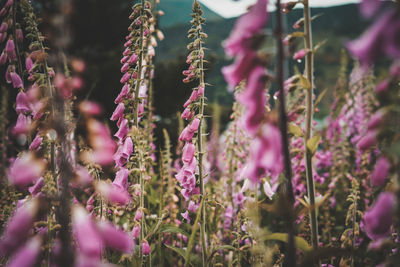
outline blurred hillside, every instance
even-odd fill
[[[123,0],[88,0],[84,1],[74,0],[75,7],[71,20],[72,34],[69,55],[83,58],[87,63],[87,70],[85,76],[86,87],[79,97],[87,97],[99,101],[106,108],[106,115],[110,116],[116,105],[111,101],[117,96],[120,90],[120,60],[123,49],[123,43],[129,23],[128,17],[131,11],[131,2]],[[182,71],[187,67],[185,63],[187,38],[186,33],[189,28],[191,1],[185,0],[161,0],[160,9],[164,10],[165,14],[160,20],[160,26],[164,33],[166,40],[160,41],[156,51],[155,92],[155,111],[162,119],[163,127],[174,127],[176,112],[182,109],[182,105],[190,93],[190,86],[181,82],[183,78]],[[332,89],[335,83],[340,64],[340,51],[345,41],[355,37],[362,33],[366,26],[366,22],[361,19],[356,5],[346,5],[328,8],[312,8],[312,15],[323,14],[313,22],[313,36],[315,44],[326,39],[326,44],[319,50],[315,58],[317,93],[326,88]],[[230,63],[229,59],[225,58],[221,43],[229,34],[236,19],[224,19],[206,8],[204,13],[207,19],[205,30],[209,36],[206,46],[208,47],[207,58],[210,62],[208,65],[207,82],[214,85],[207,90],[208,102],[217,102],[223,106],[223,114],[229,112],[233,97],[227,92],[225,83],[220,71],[221,67]],[[39,0],[36,3],[40,17],[45,18],[41,28],[46,29],[46,19],[53,10],[49,1]],[[288,31],[292,31],[291,25],[303,15],[300,8],[285,16]],[[323,101],[321,116],[327,113],[329,98],[329,92]],[[269,38],[268,47],[274,49],[274,39]],[[269,29],[273,28],[274,14],[270,16]],[[293,70],[294,64],[301,65],[290,60],[289,69]],[[302,44],[298,43],[298,49],[302,48]],[[51,48],[51,39],[49,44]]]

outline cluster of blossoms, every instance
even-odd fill
[[[254,138],[251,144],[250,154],[247,167],[246,175],[253,183],[257,183],[259,179],[269,174],[275,177],[282,172],[283,164],[281,137],[278,129],[271,122],[265,123],[266,117],[266,105],[267,103],[266,90],[267,75],[262,61],[256,52],[259,45],[259,36],[263,34],[263,30],[266,24],[268,17],[266,10],[268,1],[264,0],[259,0],[255,5],[251,7],[250,11],[238,19],[230,36],[225,40],[223,45],[227,55],[236,57],[235,62],[231,65],[223,68],[222,71],[226,80],[231,88],[239,84],[242,80],[247,79],[245,89],[237,96],[238,102],[244,106],[243,123],[245,128],[250,135]]]
[[[181,159],[182,163],[175,177],[182,188],[181,193],[187,202],[192,196],[200,194],[201,188],[197,185],[196,174],[202,175],[204,163],[196,158],[196,146],[199,148],[199,142],[201,142],[202,134],[200,128],[201,121],[203,118],[205,81],[204,80],[204,70],[203,66],[204,58],[204,50],[203,46],[204,40],[207,36],[202,30],[202,24],[206,21],[202,16],[202,9],[196,0],[193,5],[192,22],[191,20],[192,27],[188,33],[188,37],[195,40],[186,47],[190,50],[186,63],[189,64],[189,69],[182,72],[186,77],[183,81],[187,83],[195,80],[199,80],[199,85],[193,89],[189,98],[183,105],[185,109],[180,117],[191,122],[183,129],[178,140],[184,142]],[[196,212],[198,205],[193,201],[189,201],[188,210],[181,215],[190,223],[190,217],[188,212]],[[197,133],[197,143],[193,142],[195,133]],[[201,151],[197,151],[199,153],[198,157],[202,157]],[[196,116],[196,110],[198,114]]]

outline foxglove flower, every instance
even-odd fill
[[[393,222],[394,211],[395,201],[395,197],[393,193],[387,192],[382,192],[371,209],[365,213],[364,217],[365,227],[366,233],[370,239],[375,240],[385,238],[389,236],[391,231],[391,226]]]
[[[22,80],[18,74],[14,72],[10,73],[10,75],[12,82],[14,88],[23,88],[23,84]]]
[[[240,55],[232,65],[226,66],[222,68],[222,73],[225,79],[230,86],[231,91],[243,80],[251,73],[253,69],[256,65],[260,64],[260,62],[255,51],[247,51],[245,55]]]
[[[13,185],[21,187],[25,187],[37,181],[42,175],[45,168],[45,165],[43,161],[34,158],[33,154],[29,153],[23,153],[20,157],[16,158],[14,162],[12,163],[8,172],[8,179]]]
[[[83,207],[76,205],[72,208],[72,226],[74,235],[78,243],[79,249],[83,254],[89,257],[94,258],[100,258],[102,249],[103,243],[102,239],[96,228],[95,224],[92,218]]]
[[[7,267],[32,267],[36,266],[37,261],[41,251],[41,237],[37,236],[29,240],[21,249],[16,252],[15,256],[11,259],[7,265]]]
[[[31,119],[30,117],[23,114],[19,114],[17,120],[16,124],[13,129],[13,133],[17,135],[18,134],[24,134],[26,133],[30,130],[31,126]]]
[[[186,164],[190,163],[193,160],[195,151],[195,145],[191,143],[186,143],[183,149],[182,158],[183,163]]]
[[[115,204],[120,205],[124,205],[128,204],[130,200],[130,196],[128,192],[125,190],[119,187],[112,184],[106,183],[108,182],[101,181],[96,184],[96,190],[108,201]]]
[[[381,156],[377,161],[373,171],[371,175],[371,181],[372,185],[377,186],[381,186],[384,184],[388,174],[390,167],[390,162],[383,156]]]
[[[29,187],[28,191],[32,194],[31,195],[35,197],[35,196],[39,195],[39,192],[40,194],[42,188],[43,188],[45,184],[44,179],[43,177],[40,177],[33,186]]]
[[[120,168],[118,172],[117,170],[116,176],[113,182],[113,186],[114,185],[118,187],[122,188],[126,190],[128,186],[128,180],[129,170],[125,168]]]
[[[15,214],[11,218],[7,224],[2,237],[0,241],[0,255],[4,256],[12,252],[23,244],[27,239],[39,210],[39,200],[36,198],[32,198],[34,199],[28,201],[16,210]]]
[[[251,7],[250,11],[242,16],[237,20],[233,29],[228,39],[224,41],[223,45],[225,49],[226,54],[233,56],[246,51],[253,47],[252,38],[253,36],[261,31],[265,25],[268,19],[267,6],[268,0],[258,0],[256,4]]]
[[[142,242],[142,247],[141,245],[142,250],[142,254],[146,255],[150,254],[151,250],[151,249],[147,241],[145,240],[143,241]]]
[[[103,240],[105,245],[109,247],[122,252],[129,253],[132,251],[133,247],[133,241],[129,235],[122,231],[115,228],[111,223],[102,221],[103,222],[98,223],[98,226],[99,232]]]
[[[31,111],[30,103],[27,96],[25,92],[21,91],[22,92],[19,92],[16,98],[16,110],[17,114],[22,114],[27,113],[30,111]]]

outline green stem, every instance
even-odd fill
[[[307,141],[311,138],[312,134],[313,106],[313,90],[314,86],[313,75],[313,54],[311,24],[310,9],[308,0],[304,0],[304,38],[305,48],[307,52],[305,60],[305,67],[306,77],[309,81],[310,87],[307,91],[306,100],[306,130],[304,139],[305,147],[306,174],[307,180],[307,188],[308,196],[310,203],[310,211],[311,233],[312,245],[314,249],[318,248],[318,230],[317,213],[315,203],[315,187],[313,175],[312,162],[312,155],[311,151],[307,147]]]

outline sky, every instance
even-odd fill
[[[207,7],[220,15],[225,18],[236,17],[244,13],[248,6],[256,2],[256,0],[242,0],[238,1],[228,0],[198,0],[203,4],[207,6]],[[310,6],[320,7],[331,6],[352,3],[356,3],[361,0],[310,0]],[[275,1],[271,1],[270,7],[273,8],[273,6]]]

